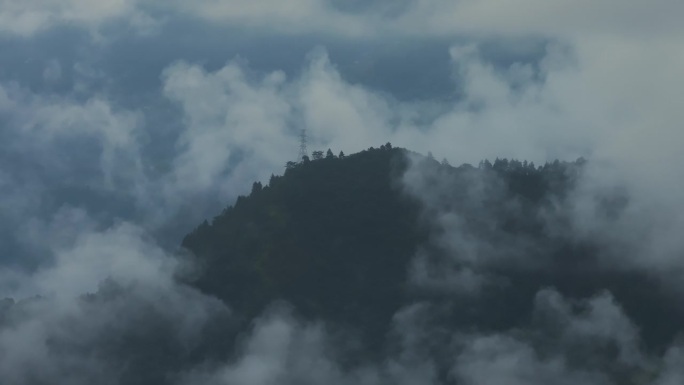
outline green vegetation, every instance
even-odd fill
[[[643,335],[656,346],[669,340],[677,330],[676,317],[667,317],[668,307],[659,302],[653,281],[647,275],[603,266],[599,257],[603,251],[591,241],[571,235],[566,198],[572,191],[586,161],[548,163],[538,167],[531,163],[502,159],[457,167],[388,145],[345,156],[334,156],[332,151],[315,153],[313,159],[288,163],[284,176],[272,176],[267,187],[255,182],[249,197],[241,197],[210,222],[204,222],[184,239],[182,245],[196,256],[202,271],[188,283],[225,301],[248,320],[278,299],[291,303],[299,314],[360,332],[366,344],[382,347],[393,317],[401,307],[419,300],[442,306],[446,327],[485,330],[506,330],[528,322],[537,291],[552,286],[569,298],[586,298],[607,289],[614,294],[631,318],[644,327]],[[423,255],[437,273],[465,268],[492,279],[477,296],[458,295],[454,292],[412,282],[410,272],[417,255]],[[613,215],[625,205],[627,197],[614,196],[604,199],[606,215]],[[458,217],[458,228],[443,224],[447,217]],[[474,250],[480,262],[474,263],[464,254]],[[657,319],[672,319],[667,325]]]
[[[209,224],[205,222],[185,238],[182,245],[196,254],[204,266],[203,273],[194,284],[203,290],[218,296],[249,316],[255,315],[273,300],[282,299],[292,303],[304,315],[336,320],[347,324],[367,326],[369,331],[384,327],[403,299],[406,268],[418,245],[426,240],[426,233],[418,224],[419,209],[416,202],[401,194],[397,180],[407,165],[405,150],[384,147],[340,158],[328,152],[328,156],[288,167],[284,176],[272,176],[267,187],[255,182],[250,197],[242,197]]]

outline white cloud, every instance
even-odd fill
[[[93,28],[113,20],[129,18],[130,25],[144,33],[155,30],[159,24],[169,17],[192,15],[202,20],[278,33],[305,34],[322,34],[347,38],[431,37],[463,35],[487,37],[498,36],[576,38],[603,36],[622,36],[651,39],[667,36],[675,40],[684,30],[677,15],[684,12],[682,4],[677,0],[657,0],[646,3],[637,0],[619,1],[614,0],[582,1],[561,0],[551,3],[540,0],[526,0],[514,2],[495,0],[468,0],[462,1],[434,0],[418,0],[391,6],[377,0],[366,5],[350,4],[342,6],[329,0],[296,0],[285,3],[275,0],[264,0],[257,2],[242,0],[200,0],[190,4],[184,1],[138,0],[106,0],[95,2],[83,0],[27,0],[23,1],[3,0],[0,4],[0,32],[28,36],[56,25],[75,24]],[[154,17],[145,12],[145,8],[153,8],[157,11]]]
[[[142,13],[136,8],[145,1],[137,0],[101,0],[97,1],[79,0],[1,0],[0,5],[0,33],[7,33],[27,37],[55,26],[68,25],[76,25],[91,28],[96,28],[101,24],[120,18],[134,16],[133,27],[140,23]],[[143,28],[147,31],[147,23]]]
[[[463,350],[457,354],[452,373],[466,384],[577,384],[613,384],[611,377],[618,373],[633,379],[640,378],[643,383],[651,383],[647,378],[656,372],[653,357],[648,357],[641,352],[638,330],[609,293],[603,293],[592,298],[580,301],[573,301],[564,297],[554,290],[544,289],[537,293],[534,303],[533,317],[537,321],[530,330],[513,329],[508,332],[465,336],[462,342]],[[612,351],[611,345],[615,346],[617,354],[613,361],[605,351]],[[674,347],[669,356],[678,354]],[[665,370],[662,376],[669,376]],[[671,356],[664,361],[671,361]]]
[[[532,347],[511,337],[500,335],[475,338],[458,358],[454,370],[455,375],[463,384],[470,385],[482,384],[486,383],[496,385],[502,384],[519,385],[550,384],[559,385],[583,383],[584,384],[606,384],[602,377],[579,371],[575,372],[569,368],[562,357],[545,358],[539,357]]]
[[[65,163],[65,152],[72,152],[77,149],[60,148],[60,144],[74,145],[84,138],[94,139],[101,148],[91,148],[92,144],[86,144],[77,150],[81,152],[96,151],[99,157],[102,185],[112,188],[123,180],[127,183],[141,177],[139,148],[136,137],[141,125],[141,117],[134,112],[125,110],[116,110],[109,101],[101,97],[93,96],[84,103],[67,97],[45,96],[37,94],[13,84],[6,86],[0,85],[0,95],[5,95],[3,117],[11,122],[9,129],[5,134],[13,146],[21,146],[25,152],[32,152],[36,157],[34,161],[48,163],[51,168],[68,167],[74,166]]]
[[[326,52],[318,48],[310,56],[310,63],[296,87],[296,100],[301,109],[304,125],[314,137],[314,145],[331,146],[349,151],[357,151],[363,149],[366,144],[381,144],[392,136],[392,126],[389,120],[395,117],[396,112],[392,111],[392,102],[362,86],[349,84],[342,79],[339,73],[330,62]]]
[[[684,247],[678,234],[684,227],[684,215],[677,192],[683,188],[684,174],[678,165],[684,161],[678,144],[684,139],[680,121],[684,121],[682,109],[675,102],[684,98],[681,71],[684,66],[683,52],[667,40],[647,43],[624,38],[596,39],[576,42],[566,65],[558,65],[557,50],[549,49],[536,77],[515,88],[509,72],[498,70],[482,60],[472,48],[452,50],[452,56],[464,83],[464,99],[426,128],[397,132],[395,143],[424,151],[431,150],[439,157],[446,156],[452,163],[475,162],[483,158],[505,157],[532,160],[538,163],[556,158],[573,159],[582,156],[591,159],[586,177],[575,201],[576,231],[598,240],[621,244],[620,249],[629,253],[621,256],[639,266],[673,273],[682,271],[678,254]],[[627,190],[631,204],[618,220],[609,223],[596,217],[595,196],[617,186]],[[521,79],[516,72],[515,81]]]
[[[179,152],[175,162],[175,181],[182,189],[200,191],[206,190],[210,185],[220,185],[220,191],[235,193],[235,188],[244,188],[256,179],[263,179],[271,172],[282,169],[292,147],[288,138],[288,123],[291,107],[288,101],[283,98],[282,85],[285,79],[282,73],[276,72],[256,81],[251,81],[238,64],[231,63],[215,73],[208,73],[198,66],[179,63],[166,69],[164,76],[164,91],[166,96],[180,104],[184,112],[186,128],[178,142]],[[223,178],[228,169],[231,175],[228,179]]]
[[[564,298],[556,290],[544,289],[537,293],[534,301],[535,305],[535,316],[541,319],[547,318],[547,322],[556,322],[562,327],[558,341],[568,345],[584,345],[599,347],[604,347],[613,344],[617,347],[617,354],[616,361],[626,365],[643,365],[646,361],[640,350],[640,344],[639,329],[625,314],[620,306],[609,292],[603,292],[586,301],[574,304]],[[591,351],[584,355],[589,356]]]
[[[21,273],[12,270],[0,271],[0,297],[11,296],[18,302],[5,302],[0,305],[0,374],[7,381],[18,384],[63,381],[75,384],[102,383],[120,383],[130,376],[144,380],[145,376],[165,376],[181,369],[167,365],[160,368],[148,367],[149,359],[164,363],[168,357],[164,350],[173,345],[174,354],[184,355],[206,342],[203,335],[211,322],[228,322],[228,309],[218,300],[204,295],[177,282],[174,277],[179,260],[166,253],[140,228],[130,223],[122,223],[102,230],[83,210],[66,210],[60,216],[56,216],[48,229],[35,238],[56,254],[54,263],[45,263],[34,273]],[[138,352],[144,356],[145,366],[136,363]],[[225,323],[224,333],[231,328]],[[130,354],[130,349],[137,349],[136,354]]]
[[[477,35],[482,36],[536,36],[543,35],[564,38],[619,34],[623,35],[651,37],[665,35],[681,34],[683,30],[676,15],[684,10],[680,2],[676,0],[661,0],[645,3],[636,0],[624,1],[607,0],[593,1],[578,1],[562,0],[551,3],[539,0],[528,0],[513,2],[494,0],[461,1],[431,0],[421,0],[404,3],[390,12],[383,4],[362,6],[334,7],[329,0],[300,0],[284,4],[276,0],[269,0],[256,3],[240,0],[204,0],[193,3],[193,7],[177,2],[179,8],[213,21],[278,32],[303,34],[312,33],[323,33],[346,37],[368,37],[375,38],[429,36]],[[349,12],[345,8],[358,10]]]
[[[201,189],[228,169],[234,170],[232,180],[249,186],[249,180],[262,179],[296,152],[294,135],[299,127],[307,127],[314,147],[340,149],[350,153],[386,141],[423,152],[432,151],[438,158],[445,157],[455,164],[504,157],[531,160],[538,164],[555,158],[574,159],[582,156],[591,158],[596,166],[576,202],[577,230],[589,233],[602,229],[600,234],[615,238],[624,232],[640,233],[632,239],[642,239],[638,254],[633,255],[635,262],[649,264],[643,258],[646,254],[660,262],[659,267],[677,265],[676,252],[684,247],[677,235],[684,222],[684,212],[679,208],[677,191],[681,190],[684,177],[680,168],[672,166],[683,162],[678,144],[682,135],[680,124],[684,117],[675,102],[682,99],[684,56],[669,39],[656,42],[631,39],[626,36],[598,36],[592,39],[576,39],[567,51],[550,44],[539,66],[518,62],[503,70],[488,63],[474,46],[454,46],[451,55],[464,97],[426,125],[415,118],[427,114],[420,103],[400,103],[383,94],[343,79],[324,53],[318,51],[310,56],[310,64],[299,78],[289,80],[279,73],[263,76],[247,73],[244,68],[233,63],[214,73],[208,73],[196,66],[176,65],[166,70],[166,96],[182,103],[189,129],[180,143],[184,152],[179,158],[178,179]],[[585,201],[602,188],[596,181],[625,184],[632,198],[630,208],[618,223],[608,224],[586,216],[594,211]],[[227,165],[231,153],[239,153],[246,159],[232,167]]]
[[[255,321],[251,332],[245,336],[237,350],[239,354],[236,360],[209,369],[201,367],[187,373],[181,383],[190,385],[198,383],[216,385],[230,384],[247,385],[291,384],[374,385],[393,383],[400,385],[419,384],[436,384],[435,374],[430,367],[421,366],[416,359],[391,358],[379,363],[363,362],[358,365],[343,365],[338,354],[344,354],[346,346],[333,346],[333,336],[323,324],[298,322],[286,308],[275,306]],[[339,337],[336,342],[341,343]]]
[[[516,63],[504,70],[488,62],[476,45],[455,45],[450,52],[457,86],[464,97],[435,117],[422,103],[400,103],[385,94],[345,80],[324,52],[315,51],[301,74],[289,79],[282,72],[256,73],[235,61],[214,72],[186,62],[169,65],[162,77],[164,96],[181,106],[184,124],[166,170],[153,177],[146,172],[139,138],[147,128],[141,112],[121,109],[103,95],[90,95],[85,99],[37,94],[27,88],[6,82],[0,85],[0,116],[3,120],[2,145],[22,152],[49,175],[79,179],[82,184],[129,193],[143,209],[167,219],[185,202],[200,196],[218,197],[225,204],[256,180],[281,171],[285,161],[295,158],[297,129],[308,127],[312,148],[351,152],[386,142],[447,158],[454,164],[496,157],[513,157],[541,162],[555,158],[591,157],[587,176],[572,202],[576,235],[604,242],[619,252],[620,264],[656,271],[681,282],[684,218],[680,191],[684,190],[683,143],[684,100],[682,2],[678,0],[642,1],[442,1],[420,0],[390,14],[377,11],[345,12],[321,1],[205,1],[164,4],[165,17],[181,11],[212,22],[248,27],[267,33],[325,34],[352,40],[465,35],[481,37],[539,37],[560,42],[549,44],[540,63]],[[55,359],[44,342],[55,335],[74,337],[63,325],[76,319],[83,330],[106,330],[107,320],[131,310],[120,303],[100,315],[82,311],[70,298],[95,290],[106,277],[129,284],[143,283],[146,298],[172,297],[169,317],[183,319],[191,330],[198,325],[184,306],[209,314],[215,303],[188,293],[173,284],[169,273],[176,262],[146,238],[142,225],[127,222],[103,226],[85,210],[63,207],[42,216],[35,211],[51,193],[42,177],[8,168],[0,171],[1,208],[25,239],[40,244],[56,258],[32,275],[8,269],[0,274],[2,292],[10,295],[53,294],[65,302],[50,300],[30,307],[24,324],[0,332],[0,372],[21,383],[22,376]],[[302,377],[337,383],[379,383],[388,379],[410,383],[435,380],[428,365],[415,368],[396,362],[347,374],[327,354],[323,330],[280,316],[262,319],[248,339],[242,357],[209,373],[211,381],[261,384]],[[571,371],[563,355],[542,358],[529,343],[507,334],[474,338],[458,357],[454,373],[467,382],[527,383],[540,378],[553,383],[603,383],[600,374]],[[94,30],[113,21],[127,20],[138,32],[153,33],[160,24],[142,9],[150,1],[106,0],[28,1],[0,0],[0,33],[27,37],[63,25],[75,25]],[[557,293],[545,291],[537,295],[537,306],[562,318],[566,340],[579,339],[617,343],[622,360],[631,364],[643,359],[636,347],[639,333],[608,294],[590,300],[579,314]],[[483,284],[479,270],[484,247],[457,230],[443,240],[457,247],[468,267],[437,270],[417,259],[413,278],[460,290],[475,291]],[[629,206],[616,220],[597,215],[596,197],[618,186],[629,194]],[[674,346],[665,357],[665,369],[656,384],[674,384],[682,377],[676,366],[682,350]],[[55,60],[43,70],[44,81],[60,82],[61,64]],[[461,219],[447,212],[437,220],[445,229],[460,230]],[[69,162],[86,148],[72,146],[87,138],[95,155]],[[75,171],[73,166],[94,166],[97,176]],[[61,369],[49,366],[46,378],[71,368],[69,361]]]

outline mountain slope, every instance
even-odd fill
[[[404,150],[387,148],[373,150],[342,158],[332,157],[312,161],[287,170],[284,176],[271,178],[269,185],[265,187],[255,184],[250,197],[242,197],[209,224],[204,223],[184,239],[183,246],[198,255],[205,267],[203,275],[194,283],[203,290],[225,299],[239,310],[250,315],[256,314],[273,300],[282,299],[292,303],[303,314],[365,326],[374,330],[386,324],[402,300],[408,262],[426,235],[417,224],[419,211],[417,203],[402,195],[396,181],[407,165]]]
[[[255,182],[250,196],[241,198],[210,222],[203,223],[183,240],[183,247],[194,253],[202,269],[198,275],[188,280],[193,285],[224,300],[248,320],[279,299],[291,303],[299,314],[360,332],[367,343],[380,348],[399,310],[415,303],[427,303],[440,308],[440,327],[486,330],[506,330],[531,323],[538,292],[553,287],[567,297],[581,299],[609,290],[644,330],[645,339],[656,346],[669,340],[678,328],[677,317],[668,317],[672,309],[665,305],[656,284],[647,274],[601,265],[599,246],[586,240],[579,240],[570,233],[565,203],[583,169],[584,161],[549,163],[540,168],[526,162],[502,160],[473,166],[452,167],[389,145],[344,157],[332,156],[290,165],[283,176],[272,177],[267,187]],[[606,214],[621,210],[625,197],[606,198]]]

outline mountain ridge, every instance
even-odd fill
[[[467,164],[455,167],[401,148],[394,148],[389,144],[339,158],[329,151],[326,157],[289,164],[283,176],[271,176],[267,186],[255,181],[250,196],[242,196],[210,222],[206,221],[185,237],[181,246],[196,256],[203,270],[190,284],[223,300],[248,319],[260,313],[271,303],[282,300],[289,303],[304,316],[351,327],[372,340],[388,333],[394,314],[408,303],[446,295],[414,282],[416,254],[432,253],[433,267],[453,262],[445,260],[447,252],[433,239],[440,230],[425,218],[446,211],[458,212],[473,237],[480,237],[486,242],[527,242],[552,254],[568,254],[559,258],[569,268],[569,256],[579,255],[592,245],[579,245],[545,232],[544,224],[537,216],[540,209],[563,200],[582,170],[584,158],[573,162],[553,162],[537,167],[531,163],[502,159],[481,162],[477,168]],[[507,256],[492,258],[491,270],[523,286],[530,275],[540,275],[521,298],[491,300],[506,308],[528,308],[540,282],[547,281],[544,268],[516,266],[513,253]],[[407,173],[414,167],[422,167],[420,183],[435,186],[446,181],[448,186],[442,204],[430,207],[407,188]],[[511,326],[511,319],[522,322],[526,316],[511,317],[508,313],[493,318],[490,311],[480,310],[481,314],[459,321],[496,329]],[[583,289],[579,284],[577,294],[593,295],[593,288]],[[501,295],[501,290],[491,286],[486,292],[496,297]],[[467,184],[483,185],[478,197]],[[555,279],[573,280],[556,271]],[[540,258],[540,264],[555,262]],[[474,306],[467,300],[459,306]]]

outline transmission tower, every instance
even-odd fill
[[[299,150],[298,161],[302,161],[305,156],[308,158],[306,129],[305,128],[301,130],[300,137],[300,145]]]

